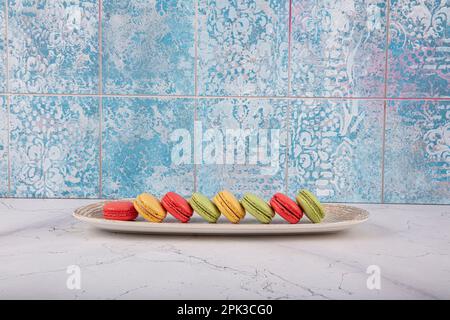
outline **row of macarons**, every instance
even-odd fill
[[[188,223],[194,212],[210,223],[216,223],[221,215],[225,217],[232,223],[238,223],[245,217],[246,211],[260,222],[266,224],[271,222],[276,213],[288,222],[292,224],[298,223],[305,214],[312,223],[319,223],[325,218],[325,211],[318,199],[309,191],[305,189],[299,191],[294,200],[281,193],[277,193],[267,202],[253,193],[246,193],[240,201],[230,192],[225,190],[219,192],[211,200],[203,194],[196,192],[187,200],[175,192],[168,192],[160,200],[149,193],[142,193],[132,201],[113,201],[105,203],[103,207],[104,219],[128,221],[135,220],[139,215],[149,222],[159,223],[163,221],[169,213],[182,223]]]

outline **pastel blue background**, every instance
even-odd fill
[[[207,164],[205,159],[198,170],[198,190],[208,196],[213,196],[222,189],[227,189],[240,197],[246,192],[252,192],[268,198],[284,188],[285,160],[287,132],[285,124],[288,102],[283,100],[217,99],[199,100],[198,119],[203,125],[203,133],[208,129],[218,129],[224,137],[222,143],[226,145],[226,129],[248,129],[248,137],[259,134],[259,138],[267,137],[268,143],[251,144],[247,139],[245,145],[245,151],[236,149],[236,154],[240,151],[246,156],[246,164],[227,164],[227,148],[222,148],[224,164],[220,165],[214,164]],[[255,164],[250,164],[249,154],[256,151],[252,148],[258,147],[263,148],[263,153],[268,156],[263,159],[258,159]],[[275,134],[269,130],[279,129],[279,145],[276,160],[271,161],[270,146],[275,146]],[[208,139],[204,137],[203,152],[204,157],[207,152]]]
[[[135,197],[137,193],[147,191],[161,197],[168,191],[175,190],[186,197],[193,192],[194,178],[193,172],[194,168],[193,164],[177,165],[172,164],[171,158],[172,148],[175,143],[171,141],[171,134],[178,129],[185,129],[192,137],[194,114],[194,104],[192,99],[150,99],[128,98],[103,98],[103,136],[102,147],[103,167],[103,195],[107,197]]]
[[[223,187],[240,195],[250,190],[268,199],[277,190],[293,196],[299,188],[309,188],[325,202],[416,203],[450,204],[450,99],[448,62],[450,58],[449,1],[369,0],[163,0],[108,0],[52,1],[2,0],[0,4],[0,196],[34,198],[111,198],[132,197],[145,190],[160,196],[171,190],[187,196],[197,189],[211,197]],[[280,129],[279,169],[270,174],[262,172],[262,165],[195,164],[192,146],[192,163],[179,165],[172,162],[171,153],[175,143],[169,138],[179,128],[194,136],[194,120],[201,121],[203,130],[245,128],[251,131]]]
[[[16,196],[45,198],[50,197],[73,197],[78,198],[91,197],[97,194],[99,190],[99,107],[97,98],[85,97],[54,97],[12,96],[10,103],[10,135],[11,193]]]

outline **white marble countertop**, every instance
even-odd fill
[[[161,298],[190,299],[200,298],[249,299],[350,299],[362,298],[450,299],[450,206],[360,205],[371,213],[370,221],[347,232],[325,235],[257,237],[163,236],[117,234],[96,230],[74,219],[71,214],[75,208],[93,202],[84,200],[34,200],[0,199],[0,299],[23,298],[28,299],[46,298],[111,299],[156,299]],[[367,268],[372,265],[379,266],[381,288],[369,290],[367,286]],[[67,287],[68,278],[74,276],[68,266],[78,266],[80,273],[80,289]]]

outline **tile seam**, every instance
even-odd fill
[[[11,174],[12,170],[11,163],[11,148],[10,143],[11,145],[11,137],[10,139],[11,131],[10,118],[11,120],[10,112],[11,114],[10,107],[10,97],[6,95],[7,113],[7,163],[8,161],[7,167],[8,187],[8,195],[11,195],[11,185],[12,187],[11,180]]]
[[[98,54],[99,71],[98,80],[98,92],[99,96],[98,99],[99,121],[99,182],[99,188],[98,190],[99,194],[99,198],[103,198],[103,191],[102,187],[103,181],[103,167],[103,145],[102,140],[103,136],[102,132],[103,128],[103,83],[102,74],[103,70],[102,65],[103,61],[102,54],[103,56],[102,40],[103,42],[102,31],[102,20],[103,0],[99,0],[98,9],[98,43],[99,47]]]
[[[384,204],[385,194],[384,186],[385,178],[385,157],[386,135],[386,127],[387,113],[388,99],[387,101],[388,93],[388,71],[389,65],[388,61],[389,57],[390,33],[390,0],[387,0],[385,12],[386,12],[386,34],[385,53],[384,88],[384,99],[383,108],[382,143],[381,166],[381,203]]]
[[[10,102],[11,98],[10,95],[6,95],[7,113],[7,167],[8,189],[8,195],[11,195],[11,186],[12,188],[11,179],[11,175],[12,171],[11,160],[11,126],[10,122],[11,116],[11,109]],[[9,28],[9,0],[6,0],[5,3],[5,36],[4,34],[6,52],[5,53],[5,62],[6,66],[5,75],[5,86],[6,92],[10,92],[10,83],[9,78],[10,74],[9,69],[9,34],[8,36]]]
[[[388,98],[388,91],[387,93],[388,87],[388,71],[389,65],[388,61],[389,57],[390,34],[390,0],[386,0],[386,32],[385,55],[384,76],[384,98]]]
[[[200,100],[211,99],[239,99],[258,100],[256,99],[266,100],[270,99],[275,100],[337,100],[341,101],[346,100],[381,101],[450,101],[450,97],[356,97],[352,96],[348,97],[306,96],[216,96],[210,95],[206,96],[184,95],[162,95],[140,94],[87,94],[65,93],[28,93],[6,92],[2,92],[0,96],[30,96],[67,97],[99,97],[122,98],[138,98],[149,99],[153,98],[158,99],[196,99]]]
[[[49,199],[54,200],[72,200],[76,201],[78,200],[85,201],[89,201],[102,200],[101,198],[93,197],[87,197],[83,198],[79,197],[38,197],[27,197],[19,196],[17,197],[8,196],[4,197],[0,197],[0,199],[15,200],[45,200]],[[402,205],[423,206],[448,206],[450,203],[436,203],[414,202],[387,202],[383,205],[394,206]],[[323,203],[330,204],[353,204],[374,205],[380,205],[380,202],[337,202],[323,201]]]
[[[285,157],[284,190],[287,195],[288,194],[289,188],[289,152],[291,143],[290,136],[290,110],[291,102],[289,99],[287,102],[286,119],[285,118],[286,133],[286,144]],[[291,54],[292,54],[291,50],[292,20],[292,0],[289,0],[288,27],[288,93],[288,97],[290,97],[292,88],[291,79],[292,75],[291,70]]]
[[[382,146],[381,167],[381,204],[384,204],[384,191],[385,167],[385,156],[386,136],[386,130],[387,110],[387,101],[384,101],[383,110],[383,116],[382,137]]]
[[[197,116],[198,100],[198,0],[195,0],[194,7],[194,67],[194,112],[193,116],[194,120],[193,127],[193,140],[194,138],[193,150],[194,154],[193,155],[194,164],[193,181],[193,186],[194,192],[197,192],[198,184],[197,180],[198,178],[198,166],[196,162],[196,150],[197,146],[196,141],[195,127],[195,123],[197,120],[198,114]]]

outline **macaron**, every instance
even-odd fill
[[[138,215],[138,213],[135,209],[132,202],[128,201],[112,201],[104,204],[103,209],[103,215],[105,219],[111,220],[130,221],[135,220]]]
[[[156,222],[158,223],[163,221],[166,216],[166,211],[157,198],[152,195],[148,193],[142,193],[135,199],[133,203],[136,210],[145,220],[152,222]]]
[[[274,211],[264,200],[257,196],[251,193],[246,193],[242,199],[241,202],[245,210],[255,217],[259,222],[267,224],[271,222],[274,215]]]
[[[245,210],[240,203],[236,197],[230,192],[226,190],[222,190],[212,200],[219,210],[230,222],[235,223],[239,223],[240,220],[244,218],[245,214]]]
[[[188,201],[193,209],[203,218],[210,223],[216,223],[220,216],[220,212],[214,203],[210,201],[207,197],[200,193],[195,192]]]
[[[323,220],[325,216],[325,212],[320,202],[309,190],[303,189],[296,195],[296,200],[299,205],[303,210],[306,216],[314,223],[319,223]]]
[[[303,216],[303,212],[296,202],[291,199],[287,196],[281,193],[277,193],[270,199],[270,204],[274,211],[280,215],[284,219],[290,223],[294,224],[298,223]]]
[[[193,210],[188,201],[178,194],[173,192],[169,192],[162,198],[161,202],[164,208],[177,219],[183,223],[185,223],[189,221],[193,213]]]

